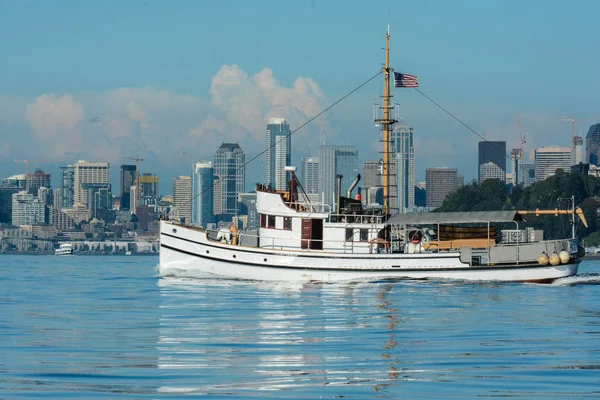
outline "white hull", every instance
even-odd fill
[[[167,223],[161,221],[160,254],[159,272],[161,276],[168,276],[183,271],[193,276],[205,274],[237,279],[276,281],[316,281],[325,282],[390,279],[449,279],[471,281],[548,282],[559,278],[576,275],[578,267],[578,261],[555,266],[542,266],[534,263],[517,265],[473,266],[461,261],[459,253],[397,254],[341,254],[313,251],[289,251],[228,245],[208,240],[205,232]]]

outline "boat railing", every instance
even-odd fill
[[[296,201],[292,202],[286,201],[285,204],[289,207],[301,211],[308,212],[331,213],[331,207],[328,203],[314,202]]]
[[[382,224],[385,220],[385,215],[355,214],[330,214],[327,219],[327,222],[349,223],[374,224]]]

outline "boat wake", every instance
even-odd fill
[[[568,277],[556,279],[551,285],[565,286],[588,285],[600,285],[600,273],[586,273]]]

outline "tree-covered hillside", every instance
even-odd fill
[[[574,194],[576,206],[581,207],[587,220],[589,227],[585,228],[576,218],[577,236],[581,238],[586,237],[586,245],[595,245],[600,244],[600,222],[596,211],[600,197],[600,178],[565,173],[558,169],[556,175],[527,187],[517,186],[509,193],[504,183],[496,179],[486,180],[481,185],[474,182],[461,188],[456,192],[448,196],[441,207],[435,210],[436,212],[465,211],[518,210],[553,209],[570,209],[570,198]],[[527,216],[525,217],[536,229],[544,229],[544,235],[546,239],[560,238],[569,236],[571,229],[571,216],[547,216],[541,217]]]

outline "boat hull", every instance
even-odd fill
[[[322,252],[288,251],[228,245],[208,240],[205,232],[176,225],[169,224],[165,226],[173,229],[161,229],[160,257],[159,274],[163,276],[175,275],[225,277],[235,279],[275,281],[316,281],[325,282],[392,279],[447,279],[471,281],[542,282],[550,282],[556,279],[576,275],[578,268],[578,260],[556,266],[533,264],[478,266],[472,266],[461,261],[459,253],[397,254],[338,254]]]

